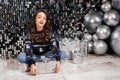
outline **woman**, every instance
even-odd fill
[[[58,71],[59,73],[61,63],[61,59],[65,59],[66,57],[66,53],[64,51],[60,51],[59,48],[58,42],[57,41],[54,36],[55,35],[51,32],[50,21],[48,15],[48,13],[46,11],[42,10],[37,10],[34,14],[31,22],[28,35],[26,35],[25,42],[25,53],[20,53],[17,58],[18,58],[18,61],[22,63],[26,63],[27,64],[26,67],[25,71],[27,72],[30,71],[32,75],[36,75],[36,66],[35,64],[38,59],[40,59],[41,56],[46,56],[44,57],[50,58],[52,57],[56,59],[56,64],[54,69],[52,70],[57,73]]]

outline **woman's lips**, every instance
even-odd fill
[[[43,22],[38,22],[41,24],[43,24]]]

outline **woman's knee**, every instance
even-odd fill
[[[61,60],[65,59],[66,57],[67,59],[67,53],[65,51],[61,50]]]
[[[21,63],[26,63],[26,53],[22,52],[20,52],[17,57],[17,60]]]

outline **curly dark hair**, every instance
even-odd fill
[[[29,27],[31,38],[33,42],[39,42],[39,38],[42,42],[42,43],[46,43],[49,42],[50,30],[50,22],[48,12],[47,12],[44,10],[36,10],[38,11],[34,11],[36,12],[34,13]],[[36,17],[39,12],[41,12],[45,13],[47,19],[46,20],[46,24],[45,24],[43,29],[41,33],[41,35],[40,37],[37,33],[36,26]]]

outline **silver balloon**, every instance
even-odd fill
[[[112,0],[112,4],[114,8],[120,11],[120,0]]]
[[[94,33],[95,32],[97,27],[102,23],[103,15],[100,11],[96,11],[89,13],[85,15],[84,19],[84,23],[85,27],[90,31],[88,32]]]
[[[93,45],[93,49],[94,53],[98,54],[99,55],[105,54],[108,48],[107,44],[102,40],[97,40],[99,41],[95,41]]]
[[[88,52],[92,52],[93,50],[93,42],[91,41],[89,42],[88,43]]]
[[[91,41],[92,39],[92,35],[89,33],[85,33],[83,37],[84,40]]]
[[[114,10],[111,10],[109,11],[104,14],[104,18],[103,19],[106,24],[110,26],[114,26],[118,25],[119,21],[120,21],[120,17],[119,12],[118,12]]]
[[[118,26],[113,32],[111,36],[111,46],[115,53],[118,53],[116,54],[120,55],[120,26]]]
[[[109,11],[111,8],[112,7],[110,2],[108,1],[106,1],[102,3],[101,8],[102,11],[105,12]]]
[[[100,25],[97,29],[96,33],[99,39],[107,39],[110,35],[111,31],[109,27],[105,25]]]
[[[92,39],[94,41],[98,41],[98,36],[95,34],[93,34]]]

